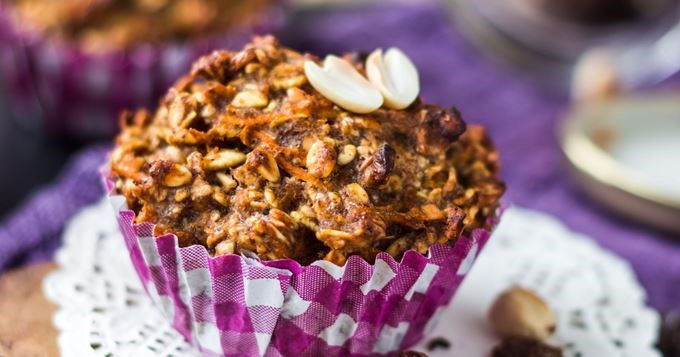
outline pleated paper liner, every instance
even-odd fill
[[[361,355],[379,355],[390,354],[414,346],[434,325],[439,311],[448,305],[490,236],[489,230],[475,229],[469,237],[461,236],[454,245],[433,245],[426,256],[414,251],[407,251],[399,262],[386,253],[379,253],[372,265],[357,255],[350,257],[342,268],[323,259],[304,266],[291,259],[264,261],[236,254],[212,257],[204,246],[179,247],[177,237],[172,234],[154,237],[152,223],[135,223],[135,213],[127,208],[124,197],[117,195],[112,183],[105,179],[110,198],[134,266],[148,293],[178,331],[191,343],[208,355],[274,356]]]

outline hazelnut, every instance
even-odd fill
[[[556,321],[553,313],[547,303],[533,292],[527,289],[515,286],[507,290],[497,297],[489,312],[489,318],[493,327],[497,334],[504,337],[524,337],[544,341],[555,331],[556,325]]]
[[[317,140],[310,148],[306,157],[306,165],[310,174],[316,177],[326,178],[330,175],[335,167],[337,154],[334,148],[330,144],[320,140]]]

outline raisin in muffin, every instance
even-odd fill
[[[179,40],[201,35],[218,33],[236,26],[247,24],[257,19],[262,12],[275,2],[270,0],[124,0],[6,0],[5,2],[13,9],[22,24],[48,36],[81,44],[83,48],[95,51],[107,49],[126,49],[140,43],[157,43],[170,40]]]
[[[266,260],[292,258],[304,264],[321,258],[342,265],[350,255],[358,255],[371,262],[383,250],[398,259],[409,248],[425,254],[432,244],[450,244],[477,228],[489,229],[505,185],[498,177],[498,155],[482,127],[465,124],[457,110],[423,103],[420,99],[404,110],[380,109],[368,114],[355,114],[339,108],[314,89],[305,77],[304,61],[318,58],[282,47],[271,37],[256,38],[240,52],[217,51],[196,61],[191,72],[172,86],[154,114],[142,110],[121,115],[122,129],[111,157],[111,170],[116,190],[125,197],[130,208],[136,212],[138,222],[156,223],[156,234],[175,233],[181,246],[204,244],[214,256],[251,251]],[[343,57],[363,73],[362,57],[350,53]]]

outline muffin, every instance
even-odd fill
[[[261,13],[273,4],[271,0],[232,1],[228,0],[136,0],[126,1],[104,0],[69,0],[65,1],[41,0],[7,0],[8,5],[13,8],[18,19],[33,31],[54,40],[75,43],[88,52],[104,52],[113,50],[128,49],[143,43],[162,43],[169,40],[186,40],[198,35],[202,36],[219,33],[236,26],[253,23]]]
[[[108,183],[120,206],[119,221],[142,281],[156,287],[159,295],[170,290],[193,296],[182,307],[175,298],[171,308],[193,321],[173,322],[191,341],[197,315],[211,315],[203,320],[216,323],[220,338],[213,353],[345,354],[394,352],[417,343],[434,312],[447,304],[492,230],[505,184],[498,178],[498,155],[482,127],[465,124],[457,110],[424,103],[418,98],[402,109],[390,109],[392,102],[358,115],[316,83],[308,68],[320,59],[281,47],[273,37],[254,38],[241,52],[217,51],[196,61],[190,73],[176,82],[153,114],[145,110],[121,114],[122,129],[112,153]],[[220,296],[227,293],[236,305],[249,307],[249,286],[254,294],[280,297],[263,304],[277,311],[247,311],[248,320],[276,316],[257,328],[268,335],[257,350],[241,350],[234,336],[254,330],[220,320]],[[348,54],[336,59],[358,76],[367,75],[365,55]],[[253,276],[264,275],[277,283],[253,287]],[[212,282],[207,296],[202,297],[200,309],[193,298],[205,295],[205,280]],[[228,320],[233,322],[234,311],[242,311],[230,305]],[[168,280],[177,280],[180,286],[168,287]],[[178,270],[188,277],[178,279]],[[220,278],[230,276],[229,284]]]
[[[213,49],[225,46],[242,45],[256,32],[274,30],[280,23],[280,3],[273,0],[240,1],[218,0],[134,0],[124,1],[102,0],[5,0],[0,3],[0,49],[9,54],[1,63],[7,89],[14,98],[10,101],[15,117],[23,123],[37,120],[38,129],[45,129],[57,134],[70,134],[83,139],[115,134],[117,115],[123,108],[154,105],[158,98],[176,78],[187,71],[192,61]]]

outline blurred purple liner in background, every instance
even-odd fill
[[[60,42],[15,26],[10,9],[0,3],[0,77],[5,83],[0,84],[7,91],[9,108],[13,117],[23,126],[27,126],[32,130],[59,136],[82,140],[110,137],[116,133],[118,128],[117,120],[121,110],[140,107],[155,108],[160,97],[180,76],[188,71],[190,65],[197,57],[217,48],[240,48],[255,34],[263,34],[277,31],[282,26],[285,12],[283,2],[279,2],[259,17],[257,22],[230,29],[221,35],[212,35],[185,41],[177,41],[160,44],[141,44],[130,50],[116,50],[105,53],[87,52],[77,45]]]

